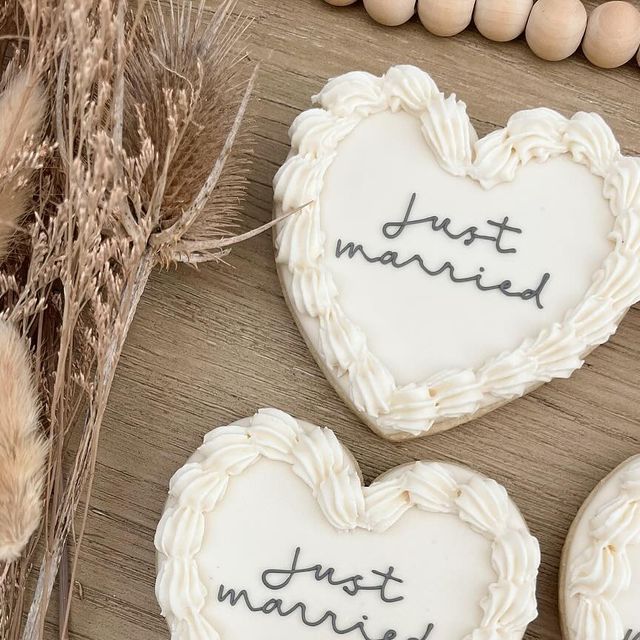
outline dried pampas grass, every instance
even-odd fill
[[[12,562],[18,558],[39,524],[46,454],[46,446],[38,427],[39,406],[31,369],[29,354],[22,338],[7,322],[0,322],[0,562]]]
[[[40,421],[49,446],[44,494],[46,518],[20,558],[0,569],[0,639],[41,640],[56,579],[59,593],[59,637],[66,639],[72,588],[90,502],[104,415],[122,348],[152,268],[179,262],[195,263],[222,258],[230,245],[255,233],[231,236],[245,182],[246,158],[237,143],[255,77],[239,46],[247,22],[234,16],[234,2],[224,2],[212,19],[201,1],[169,0],[167,4],[140,2],[130,15],[123,0],[12,0],[3,28],[11,45],[7,55],[12,61],[0,78],[0,144],[18,145],[0,161],[0,190],[23,198],[8,209],[5,242],[18,224],[25,231],[4,263],[0,257],[0,321],[17,326],[23,339],[22,364],[29,363],[27,344],[32,348],[36,382],[42,406]],[[11,467],[7,494],[21,499],[21,510],[3,525],[16,540],[3,547],[5,560],[13,559],[37,518],[37,496],[40,486],[34,461],[42,455],[29,376],[21,378],[23,409],[10,408],[12,430],[21,424],[35,455]],[[20,124],[5,128],[5,112],[23,96]],[[36,140],[41,127],[45,142]],[[18,479],[26,488],[17,490]]]
[[[11,563],[19,557],[40,523],[42,494],[45,469],[46,445],[38,426],[39,405],[37,392],[32,373],[29,352],[24,340],[9,323],[0,320],[0,562]],[[28,204],[34,194],[30,179],[34,170],[41,168],[45,149],[39,141],[46,109],[46,97],[39,82],[27,68],[15,70],[15,66],[11,66],[3,78],[0,96],[0,264],[6,257],[16,231],[27,213]]]
[[[18,154],[22,149],[25,142],[32,138],[37,137],[41,130],[43,117],[45,112],[45,96],[37,79],[32,78],[28,70],[20,70],[15,77],[10,79],[0,95],[0,111],[2,115],[0,122],[0,167],[5,168]]]
[[[29,188],[29,179],[33,170],[41,166],[42,150],[38,145],[46,108],[46,97],[39,82],[25,69],[5,81],[6,85],[0,94],[0,262],[5,258],[12,237],[25,213],[27,203],[31,198],[33,192]]]

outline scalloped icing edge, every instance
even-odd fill
[[[306,209],[278,224],[275,240],[277,266],[287,301],[298,324],[298,316],[312,318],[322,338],[317,349],[299,325],[302,335],[334,387],[372,429],[388,439],[405,439],[449,429],[521,396],[553,378],[570,376],[593,348],[607,341],[630,306],[640,298],[640,159],[623,156],[611,130],[598,114],[578,112],[571,119],[545,108],[516,112],[505,126],[479,140],[468,117],[465,104],[452,95],[446,99],[426,72],[411,66],[396,66],[380,77],[362,72],[352,72],[331,80],[313,100],[320,106],[299,114],[290,129],[291,153],[274,178],[274,217],[310,203]],[[556,323],[541,331],[535,338],[525,339],[515,350],[496,355],[477,369],[454,370],[433,376],[422,382],[399,386],[385,366],[369,351],[364,333],[343,314],[335,284],[323,260],[324,251],[318,201],[325,174],[337,152],[337,146],[364,118],[385,110],[403,110],[421,119],[426,142],[443,168],[454,175],[471,177],[487,189],[514,178],[521,167],[532,161],[541,162],[565,153],[603,180],[603,194],[616,220],[610,236],[615,244],[581,302]],[[291,294],[284,282],[291,281]]]
[[[288,464],[292,470],[309,488],[329,523],[338,530],[362,529],[383,533],[413,507],[427,512],[455,514],[474,531],[492,542],[491,563],[497,577],[480,604],[483,611],[481,625],[464,639],[503,640],[520,640],[527,626],[537,615],[535,591],[540,555],[538,542],[529,532],[522,516],[502,485],[475,472],[465,483],[457,483],[451,470],[459,466],[428,462],[418,462],[393,468],[365,487],[356,461],[331,430],[300,421],[277,409],[261,409],[253,416],[213,430],[205,436],[203,444],[171,480],[168,500],[155,535],[158,572],[156,583],[156,596],[175,640],[215,640],[219,638],[213,620],[208,619],[205,610],[207,590],[198,570],[197,556],[203,543],[205,514],[212,512],[224,497],[229,481],[263,458]]]
[[[634,543],[620,544],[614,537],[624,535],[635,538],[635,544],[640,544],[640,526],[639,521],[623,517],[632,510],[640,513],[640,455],[635,455],[622,463],[597,485],[585,501],[572,524],[563,551],[560,570],[559,591],[560,609],[565,639],[570,640],[622,640],[627,630],[614,605],[616,598],[631,587],[631,577],[628,570],[627,546]],[[590,544],[569,562],[577,529],[584,524],[585,512],[600,493],[615,477],[619,486],[615,497],[605,502],[588,523]],[[573,619],[568,619],[567,600],[573,597],[579,598]],[[617,531],[614,526],[622,518],[627,527]],[[597,575],[603,568],[607,567],[607,575]]]

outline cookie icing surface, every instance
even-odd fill
[[[639,640],[640,631],[640,456],[635,456],[620,466],[592,493],[574,522],[563,556],[563,575],[560,594],[567,640]]]
[[[172,477],[167,505],[157,530],[158,570],[156,593],[174,638],[184,640],[211,638],[317,639],[342,636],[359,640],[432,640],[444,637],[453,640],[519,640],[536,613],[535,584],[540,559],[538,545],[502,486],[464,467],[443,463],[419,462],[394,469],[364,488],[355,462],[330,430],[303,423],[280,411],[265,408],[252,417],[212,431],[188,463]]]
[[[640,165],[637,159],[623,157],[612,132],[597,114],[579,113],[568,119],[546,108],[514,113],[506,127],[478,140],[462,102],[442,94],[427,74],[413,67],[393,67],[383,78],[356,71],[331,81],[315,99],[319,107],[300,114],[290,129],[292,153],[275,178],[276,216],[310,202],[303,210],[280,224],[276,241],[279,270],[294,316],[333,383],[379,433],[393,438],[426,434],[439,423],[461,419],[516,397],[555,377],[567,377],[581,365],[585,354],[613,334],[622,314],[640,295],[638,252],[640,248]]]

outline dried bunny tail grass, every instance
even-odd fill
[[[23,189],[15,189],[11,187],[2,187],[0,190],[0,263],[4,260],[9,250],[11,244],[11,240],[19,224],[20,219],[24,216],[28,197],[27,192]]]
[[[28,350],[17,332],[6,322],[0,320],[0,562],[11,562],[17,559],[39,524],[41,512],[41,498],[43,487],[47,447],[38,430],[39,407],[32,376]]]
[[[0,167],[5,168],[21,148],[25,141],[38,135],[41,129],[45,110],[45,96],[38,82],[34,80],[29,71],[25,69],[18,72],[16,76],[8,82],[3,92],[0,96],[0,112],[3,116],[0,120]]]
[[[42,149],[38,148],[38,140],[46,111],[45,95],[39,83],[33,79],[27,69],[18,72],[7,84],[0,96],[0,262],[4,259],[12,236],[19,225],[31,196],[28,183],[32,171],[40,165]]]

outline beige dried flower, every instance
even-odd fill
[[[35,375],[42,402],[42,431],[50,442],[44,495],[48,515],[39,531],[40,545],[29,544],[19,561],[0,568],[0,639],[5,640],[41,640],[57,578],[59,637],[66,637],[74,578],[87,518],[103,420],[120,355],[134,314],[152,269],[159,264],[182,261],[193,263],[220,258],[229,245],[253,234],[229,237],[244,182],[243,153],[233,154],[256,74],[251,76],[236,45],[247,23],[234,17],[233,2],[225,2],[212,20],[202,1],[177,0],[131,3],[137,13],[127,20],[125,0],[17,0],[7,28],[17,62],[3,73],[0,92],[22,68],[41,81],[52,111],[50,121],[45,118],[44,137],[53,148],[44,167],[38,146],[29,145],[22,133],[19,155],[4,175],[41,164],[30,184],[36,189],[29,212],[20,226],[27,232],[0,267],[0,321],[12,321],[33,347]]]
[[[23,70],[10,80],[0,95],[0,263],[5,256],[11,238],[24,215],[31,195],[28,183],[32,170],[40,164],[38,140],[46,110],[45,96],[37,80],[34,80],[28,70]]]
[[[245,53],[239,42],[248,25],[248,20],[234,14],[236,0],[225,0],[212,18],[205,11],[203,4],[186,1],[170,3],[170,10],[163,14],[157,7],[146,15],[125,75],[125,113],[139,113],[139,118],[124,119],[124,145],[130,153],[139,148],[141,126],[159,155],[160,166],[167,161],[167,179],[162,195],[158,234],[150,240],[159,250],[161,261],[196,262],[214,260],[224,254],[220,241],[231,234],[237,220],[240,202],[246,186],[248,154],[232,151],[253,85],[253,77],[247,84],[246,69],[241,63]],[[157,182],[151,174],[143,183],[143,199],[148,203],[152,201]]]
[[[38,431],[38,419],[39,413],[37,395],[32,375],[28,350],[17,332],[7,322],[0,322],[0,562],[11,562],[17,559],[38,525],[41,513],[41,504],[46,454],[46,446]]]

